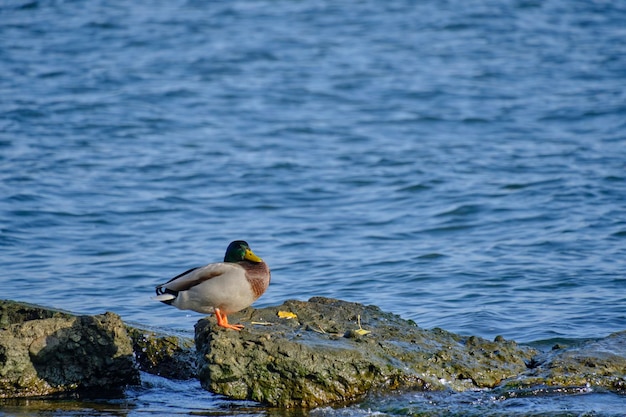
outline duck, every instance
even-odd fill
[[[182,310],[190,310],[204,314],[215,314],[218,327],[240,331],[245,327],[240,324],[229,324],[227,316],[248,307],[262,295],[268,287],[271,279],[271,274],[268,265],[250,249],[249,244],[242,240],[237,240],[230,243],[226,250],[223,262],[211,263],[207,265],[190,269],[157,286],[154,299]]]

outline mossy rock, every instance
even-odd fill
[[[196,326],[196,345],[200,363],[199,378],[206,389],[232,398],[253,400],[279,407],[311,407],[332,403],[352,401],[374,390],[405,389],[435,390],[452,389],[459,391],[476,388],[494,387],[502,381],[526,370],[526,364],[537,351],[499,338],[494,342],[475,337],[464,337],[438,329],[426,330],[393,314],[384,312],[377,307],[318,297],[305,302],[290,300],[279,306],[255,310],[251,308],[232,316],[231,321],[240,321],[247,326],[241,333],[215,327],[212,320],[201,319]],[[279,318],[279,312],[291,313],[292,318]]]

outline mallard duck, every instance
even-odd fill
[[[238,324],[228,324],[227,315],[241,310],[249,306],[265,292],[270,282],[270,270],[267,264],[259,257],[253,253],[247,242],[239,240],[230,243],[224,257],[224,262],[212,263],[202,267],[193,268],[156,287],[156,295],[154,299],[183,310],[191,310],[206,314],[214,313],[216,317],[218,326],[239,331],[245,326]]]

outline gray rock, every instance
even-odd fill
[[[476,337],[462,337],[440,329],[426,330],[393,314],[383,312],[377,307],[317,297],[305,302],[290,300],[279,306],[256,310],[248,309],[231,318],[232,322],[242,321],[247,327],[241,332],[229,331],[215,327],[208,319],[200,320],[196,326],[196,348],[199,354],[199,377],[203,386],[210,391],[237,399],[248,399],[279,407],[312,407],[335,402],[351,401],[373,390],[402,388],[440,390],[449,388],[459,391],[475,388],[495,387],[503,380],[519,375],[527,369],[526,363],[538,352],[528,347],[519,347],[516,343],[499,338],[492,342]],[[277,317],[279,311],[294,313],[297,317],[290,319]],[[371,333],[361,332],[358,324],[359,318],[364,329]]]
[[[27,304],[0,300],[0,398],[48,395],[74,391],[93,390],[103,391],[122,390],[126,385],[139,383],[139,374],[135,365],[131,343],[124,324],[118,316],[112,313],[93,316],[74,316],[70,314]]]

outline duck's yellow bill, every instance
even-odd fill
[[[262,259],[253,253],[252,250],[248,249],[246,249],[244,257],[244,259],[254,262],[262,262]]]

